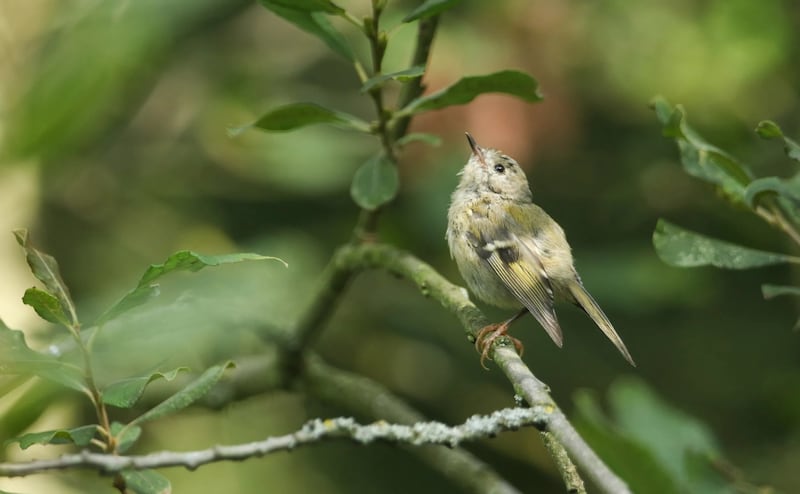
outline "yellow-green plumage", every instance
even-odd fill
[[[447,238],[451,254],[471,291],[481,299],[495,306],[507,308],[526,307],[559,347],[563,345],[563,338],[554,307],[555,300],[573,302],[585,311],[632,365],[635,365],[625,345],[600,307],[585,289],[573,265],[571,250],[561,227],[542,209],[534,204],[525,173],[514,160],[497,150],[480,148],[468,134],[473,153],[461,173],[461,181],[453,194],[448,216]]]

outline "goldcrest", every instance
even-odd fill
[[[511,323],[529,311],[559,347],[563,345],[562,333],[554,307],[555,301],[567,301],[581,307],[617,348],[631,365],[635,364],[628,350],[604,312],[584,287],[574,265],[570,247],[563,230],[545,211],[534,203],[525,173],[516,161],[498,150],[481,148],[467,132],[467,137],[472,153],[460,174],[460,182],[452,195],[446,236],[451,254],[471,291],[485,302],[503,308],[523,308],[515,316],[499,324],[490,325],[480,331],[476,343],[483,364],[494,341],[506,334]],[[516,338],[508,336],[521,353],[522,345]]]

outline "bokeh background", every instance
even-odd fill
[[[705,185],[683,174],[674,144],[664,137],[647,102],[658,93],[686,107],[690,121],[710,140],[750,164],[758,175],[791,175],[795,170],[777,145],[759,140],[751,130],[762,119],[776,120],[790,137],[800,134],[800,6],[792,0],[566,1],[550,0],[465,1],[443,16],[425,82],[434,91],[463,77],[514,67],[538,78],[545,101],[533,106],[503,95],[483,95],[471,104],[419,116],[411,130],[438,133],[441,147],[413,144],[401,155],[401,193],[381,218],[380,237],[413,252],[457,283],[462,283],[443,241],[449,197],[468,151],[463,135],[468,129],[482,145],[501,148],[526,166],[535,198],[565,228],[585,283],[614,322],[640,366],[632,370],[582,313],[567,306],[560,310],[566,345],[559,351],[531,319],[518,322],[513,333],[526,344],[525,359],[570,416],[578,389],[602,398],[617,379],[635,376],[666,402],[706,424],[726,457],[750,483],[800,492],[800,334],[792,330],[798,312],[791,300],[763,301],[760,283],[790,284],[797,275],[784,267],[738,272],[667,267],[657,258],[649,240],[658,217],[698,231],[763,250],[792,251],[786,240],[745,210],[731,208]],[[252,131],[230,139],[225,127],[247,123],[278,104],[308,100],[373,119],[371,101],[361,93],[352,67],[317,40],[253,2],[234,0],[4,1],[0,3],[0,315],[9,327],[26,330],[30,344],[43,349],[65,335],[41,322],[20,298],[34,282],[10,230],[29,227],[34,243],[55,256],[85,319],[91,319],[135,284],[145,267],[182,248],[210,254],[249,251],[285,258],[288,270],[275,263],[239,265],[166,278],[159,300],[108,326],[97,363],[108,380],[143,370],[187,364],[198,370],[219,361],[270,351],[264,332],[286,330],[304,308],[334,247],[348,240],[358,212],[348,193],[355,169],[378,148],[374,138],[320,125],[281,135]],[[452,423],[513,404],[511,388],[498,370],[483,371],[457,320],[403,282],[376,271],[355,281],[315,349],[335,365],[377,379],[433,418]],[[273,492],[449,492],[456,488],[401,449],[328,443],[304,450],[238,464],[218,464],[192,472],[166,470],[177,492],[253,492],[267,486]],[[138,451],[200,448],[290,432],[310,417],[343,414],[299,392],[278,391],[236,402],[219,411],[195,409],[151,425]],[[535,431],[520,431],[468,446],[526,493],[563,491]],[[86,423],[92,417],[78,396],[54,392],[35,399],[18,389],[2,397],[6,432],[10,416],[29,415],[31,431]],[[77,472],[0,482],[0,489],[33,492],[111,492],[106,480]],[[417,2],[390,0],[384,22],[392,28],[386,70],[406,68],[416,27],[399,23]],[[6,460],[47,456],[54,448],[35,447],[21,454],[15,444],[5,449]],[[359,16],[368,12],[367,0],[339,1]],[[345,23],[334,21],[356,45],[360,42]],[[492,319],[509,315],[487,307]]]

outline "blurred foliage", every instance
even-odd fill
[[[720,484],[746,493],[749,485],[695,460],[724,454],[747,480],[786,492],[800,491],[796,469],[800,456],[800,342],[789,326],[797,308],[788,297],[764,303],[757,288],[766,279],[785,288],[797,285],[796,272],[782,264],[757,271],[677,270],[660,262],[649,241],[658,218],[665,217],[689,230],[762,251],[798,254],[781,233],[750,214],[757,204],[793,189],[796,167],[777,146],[759,145],[748,128],[764,118],[780,124],[759,126],[763,138],[799,135],[800,7],[792,1],[568,2],[511,0],[503,2],[462,1],[444,14],[424,81],[433,93],[464,77],[513,67],[536,76],[545,100],[532,107],[507,96],[483,95],[469,104],[415,117],[411,132],[437,134],[445,144],[438,148],[410,141],[399,155],[399,190],[381,219],[380,237],[415,252],[455,281],[459,279],[443,240],[449,196],[467,153],[463,131],[514,156],[527,167],[535,197],[566,229],[586,284],[615,323],[639,363],[636,372],[662,399],[640,383],[614,379],[628,370],[580,313],[565,306],[559,315],[566,333],[566,347],[559,352],[531,320],[514,330],[526,344],[526,360],[565,407],[578,387],[609,395],[610,419],[581,391],[575,409],[598,451],[620,442],[619,456],[677,489],[713,492]],[[117,2],[40,0],[0,4],[0,52],[8,62],[0,66],[0,196],[6,216],[2,231],[28,226],[43,250],[57,258],[79,312],[92,321],[136,283],[144,267],[183,249],[208,253],[259,252],[287,260],[290,270],[264,264],[173,276],[156,299],[107,323],[93,349],[103,386],[145,369],[206,368],[218,361],[266,352],[303,308],[333,247],[348,239],[358,212],[348,194],[355,171],[378,150],[374,138],[324,125],[281,134],[245,132],[232,140],[225,128],[257,121],[268,109],[306,100],[368,122],[374,114],[348,59],[367,56],[340,18],[328,18],[354,53],[339,52],[256,3],[140,0]],[[385,383],[431,417],[452,422],[511,403],[510,390],[498,372],[483,372],[456,322],[405,284],[375,272],[358,278],[315,348],[330,361]],[[397,449],[328,444],[316,451],[168,474],[176,490],[254,491],[266,482],[281,492],[397,492],[440,492],[448,484]],[[311,417],[338,413],[293,393],[278,393],[230,405],[223,413],[195,411],[153,422],[134,451],[185,449],[285,433]],[[741,197],[733,209],[714,198],[706,184],[685,175],[646,106],[655,93],[690,108],[696,133],[750,168],[751,177],[791,177],[756,185],[721,174],[721,195]],[[25,387],[3,380],[2,438],[89,421],[93,413],[45,382]],[[523,491],[560,492],[562,488],[537,438],[522,431],[469,447]],[[0,245],[0,316],[10,328],[27,327],[26,342],[38,350],[70,351],[70,345],[22,304],[21,296],[33,282],[11,234]],[[400,21],[423,2],[389,1],[384,17],[390,36],[384,72],[408,70],[414,29]],[[0,489],[25,492],[81,492],[104,480],[84,473],[0,484]],[[366,0],[338,2],[359,19],[369,11]],[[21,460],[17,446],[8,446],[4,457]]]

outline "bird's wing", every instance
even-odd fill
[[[563,336],[554,309],[554,295],[552,286],[542,264],[539,250],[533,238],[521,238],[512,233],[507,233],[496,240],[485,242],[483,246],[484,257],[494,271],[506,286],[522,304],[526,307],[542,326],[551,338],[560,348],[563,344]]]

